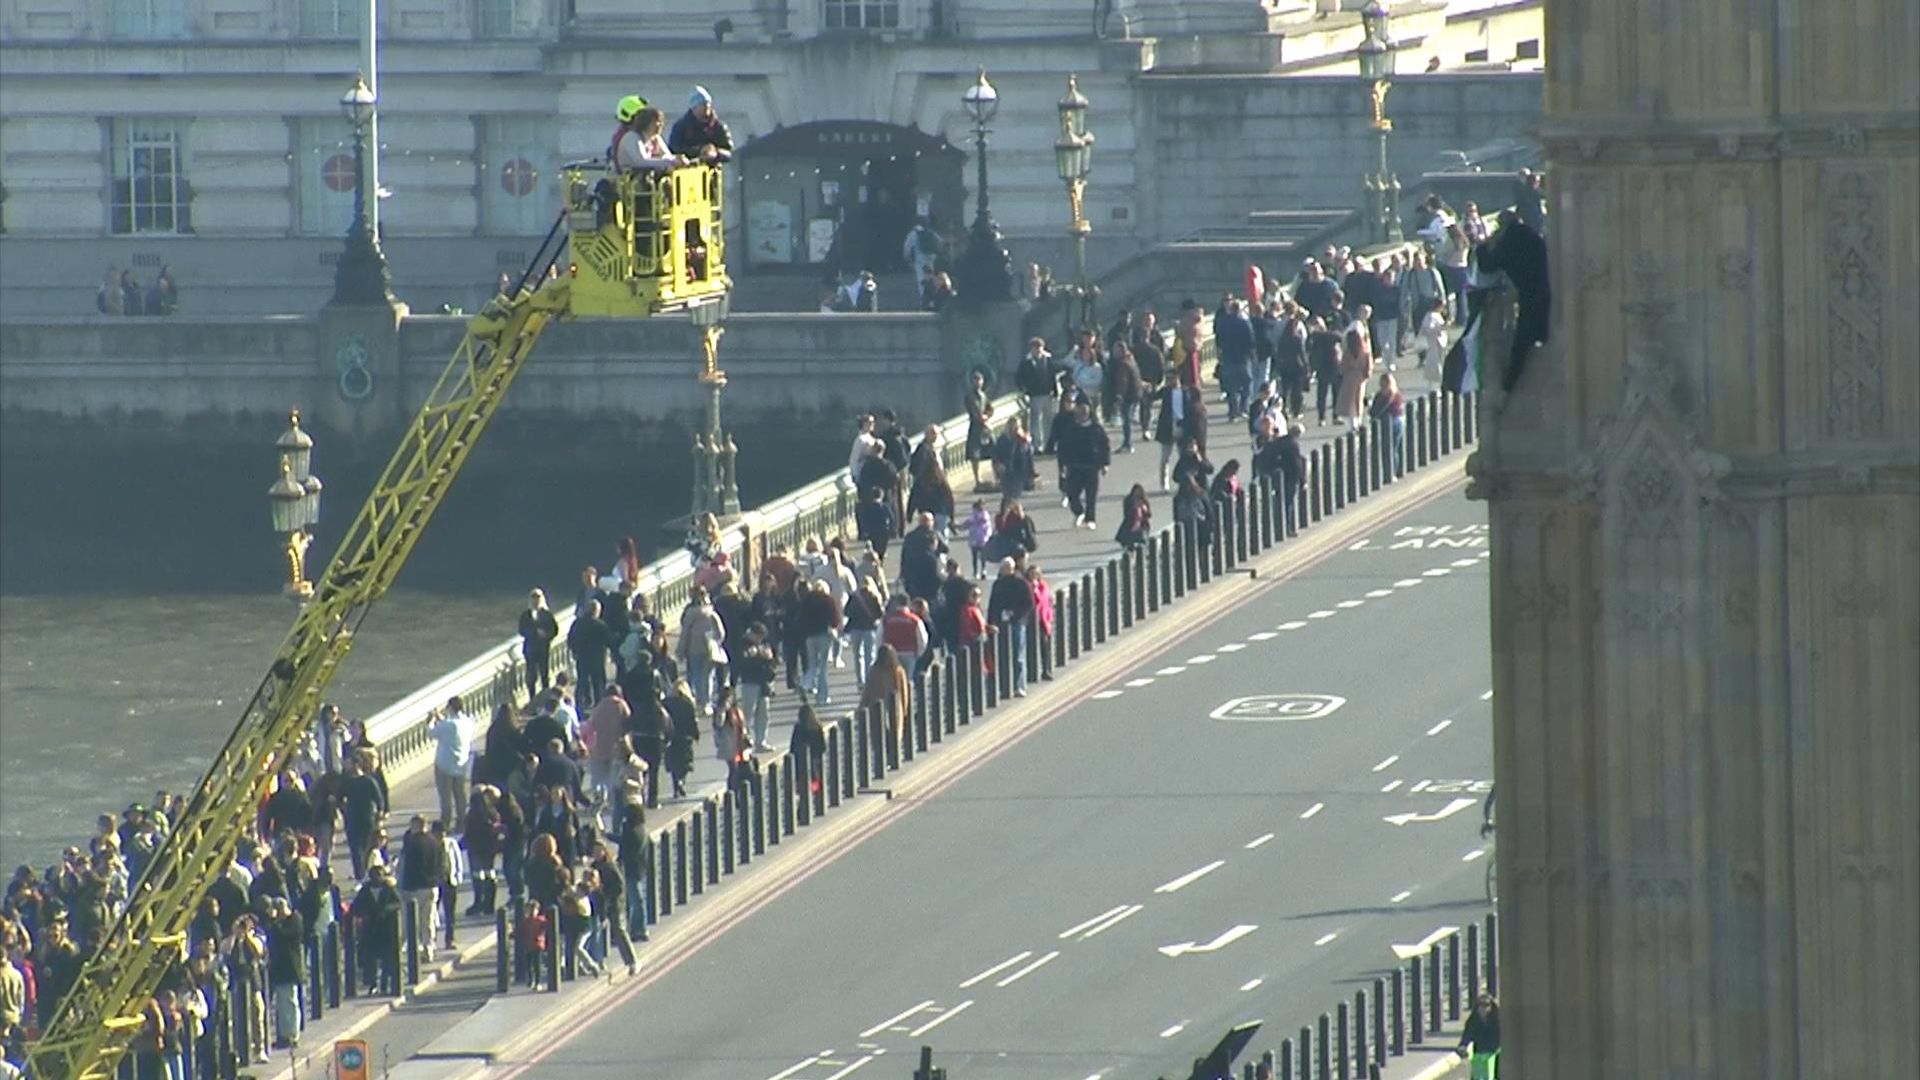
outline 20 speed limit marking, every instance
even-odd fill
[[[1314,720],[1324,718],[1343,706],[1347,700],[1337,695],[1304,693],[1251,695],[1232,699],[1210,712],[1210,719],[1237,722],[1273,722]]]

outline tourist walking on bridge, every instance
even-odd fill
[[[456,695],[448,700],[441,715],[429,728],[435,743],[434,773],[439,807],[439,820],[451,830],[458,831],[467,801],[467,787],[474,755],[477,722],[465,709],[462,699]]]
[[[1077,526],[1092,528],[1096,525],[1099,482],[1111,461],[1111,447],[1108,433],[1092,418],[1089,404],[1083,400],[1075,403],[1071,419],[1059,441],[1059,459],[1063,470],[1067,498]]]
[[[550,658],[552,643],[560,636],[557,620],[547,605],[546,597],[541,589],[532,589],[529,595],[529,607],[519,615],[518,633],[522,640],[522,651],[526,666],[526,685],[529,695],[545,690],[550,684]]]

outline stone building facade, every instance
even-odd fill
[[[816,273],[836,229],[852,228],[863,260],[897,260],[907,224],[923,213],[957,236],[970,213],[972,133],[959,98],[977,66],[986,66],[1002,97],[989,148],[995,215],[1023,258],[1062,258],[1066,207],[1051,150],[1067,73],[1078,72],[1099,140],[1088,201],[1095,265],[1198,228],[1236,222],[1255,207],[1354,205],[1368,153],[1354,51],[1362,36],[1357,0],[1113,0],[1037,4],[1021,0],[655,0],[388,0],[379,3],[381,227],[400,293],[418,308],[475,303],[499,271],[520,268],[553,218],[559,165],[605,152],[617,98],[638,91],[677,116],[694,84],[707,86],[743,148],[728,214],[741,275]],[[188,309],[209,314],[310,311],[325,299],[353,202],[352,133],[337,104],[359,63],[357,39],[369,0],[0,0],[0,310],[22,316],[86,313],[107,266],[132,267],[144,281],[171,265]],[[1529,135],[1539,116],[1539,0],[1395,4],[1397,163],[1415,175],[1441,153]]]

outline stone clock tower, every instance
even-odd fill
[[[1548,0],[1546,108],[1554,337],[1505,402],[1489,402],[1472,492],[1490,502],[1505,1076],[1562,1080],[1920,1076],[1920,155],[1920,6],[1911,1],[1676,3],[1671,0]]]

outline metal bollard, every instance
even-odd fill
[[[1437,943],[1430,947],[1427,974],[1427,1030],[1431,1033],[1436,1033],[1441,1029],[1442,999],[1442,959],[1441,948]]]
[[[1355,444],[1355,484],[1353,496],[1355,501],[1368,495],[1372,488],[1373,471],[1378,457],[1378,422],[1370,418],[1365,420],[1354,434]]]
[[[1303,1080],[1309,1080],[1312,1070],[1314,1042],[1311,1027],[1303,1026],[1299,1033],[1299,1052],[1297,1072]]]
[[[1342,1001],[1337,1004],[1336,1011],[1337,1028],[1335,1042],[1336,1074],[1339,1080],[1352,1080],[1351,1063],[1351,1018],[1348,1002]]]
[[[899,706],[897,698],[890,696],[882,703],[878,703],[874,711],[876,721],[879,726],[878,737],[884,751],[883,758],[887,772],[897,771],[903,761],[911,758],[910,739],[902,739],[904,718],[898,715]]]
[[[992,637],[994,645],[995,659],[994,681],[997,689],[997,700],[1005,700],[1013,695],[1013,641],[1010,627],[998,627]]]
[[[508,993],[511,985],[511,955],[508,911],[504,908],[496,909],[495,918],[496,974],[496,993],[502,994]]]
[[[1479,938],[1480,930],[1478,923],[1469,923],[1465,930],[1465,1000],[1469,1007],[1479,999],[1481,979]]]
[[[836,723],[827,728],[827,751],[824,762],[825,784],[829,807],[836,807],[840,804],[842,790],[841,777],[841,726]]]
[[[749,796],[742,808],[742,862],[747,860],[746,852],[750,847],[752,857],[764,855],[766,848],[765,826],[767,810],[778,800],[767,797],[767,783],[764,778],[761,783],[753,785]],[[791,767],[790,759],[786,759],[786,767],[782,768],[780,762],[769,762],[769,768],[779,772],[789,771]]]
[[[782,762],[772,765],[773,774],[769,781],[776,794],[774,816],[768,827],[773,842],[777,844],[783,834],[782,829],[783,822],[790,818],[798,828],[811,824],[814,814],[813,801],[808,790],[818,779],[814,775],[814,762],[788,754]]]
[[[1354,1057],[1357,1073],[1364,1074],[1367,1065],[1371,1058],[1371,1041],[1370,1004],[1365,988],[1354,993]]]
[[[1449,1021],[1458,1021],[1461,1013],[1461,977],[1460,936],[1457,931],[1449,935],[1446,943],[1447,980],[1448,988],[1447,1017]]]
[[[1121,600],[1124,578],[1121,572],[1120,558],[1107,560],[1099,572],[1103,575],[1107,602],[1103,610],[1100,640],[1104,642],[1109,637],[1117,636],[1121,629]]]
[[[1225,545],[1225,537],[1231,528],[1231,520],[1217,520],[1210,523],[1205,550],[1202,554],[1201,569],[1201,581],[1207,582],[1225,571],[1224,549]]]
[[[1045,644],[1037,610],[1026,619],[1025,640],[1025,674],[1030,685],[1035,680],[1048,678],[1044,660],[1047,650]]]
[[[311,943],[312,947],[305,950],[309,953],[308,976],[308,985],[304,994],[310,1020],[323,1019],[325,1006],[325,974],[321,942],[315,938]]]
[[[686,817],[675,821],[673,843],[671,856],[673,884],[673,899],[676,904],[687,905],[692,875],[688,873],[689,822]],[[700,889],[695,885],[690,891],[697,893]]]
[[[1409,1011],[1407,1016],[1411,1045],[1419,1045],[1424,1043],[1426,1031],[1424,1005],[1423,957],[1416,956],[1411,958],[1409,979],[1410,987]]]
[[[968,708],[961,716],[961,722],[965,724],[984,715],[987,704],[987,681],[985,669],[983,645],[976,640],[966,650]]]
[[[1135,591],[1136,561],[1133,548],[1122,550],[1117,560],[1119,570],[1118,577],[1121,584],[1118,590],[1118,629],[1129,629],[1136,620],[1135,605]]]
[[[1386,984],[1384,979],[1377,977],[1373,980],[1372,995],[1372,1060],[1378,1065],[1384,1067],[1387,1054]]]
[[[343,996],[349,999],[359,997],[359,967],[358,944],[352,917],[350,915],[340,924],[341,930],[342,954],[344,974]]]
[[[1310,455],[1309,462],[1310,468],[1307,486],[1309,516],[1308,523],[1316,522],[1323,517],[1323,488],[1327,471],[1325,456],[1322,452],[1323,447],[1315,447]]]
[[[1189,530],[1176,522],[1168,531],[1168,560],[1165,570],[1167,579],[1164,603],[1170,603],[1185,593],[1185,568],[1188,556]]]
[[[559,925],[558,912],[550,912],[551,921],[547,935],[547,957],[548,977],[547,992],[558,993],[561,977],[561,953],[560,944],[562,936]],[[567,978],[571,979],[575,974],[572,969],[572,953],[568,952]]]
[[[726,831],[723,820],[718,812],[720,806],[715,799],[704,800],[699,812],[705,818],[706,838],[706,863],[707,881],[709,885],[717,884],[720,878],[719,867],[719,850],[720,834]]]
[[[868,712],[864,709],[858,709],[852,715],[852,732],[854,744],[854,774],[860,787],[867,786],[873,774],[873,767],[870,758],[871,741],[868,724]]]
[[[1060,666],[1065,666],[1068,662],[1078,659],[1080,650],[1076,623],[1078,602],[1077,583],[1070,582],[1056,594],[1056,634],[1061,641]]]
[[[941,665],[934,665],[925,672],[925,715],[922,719],[926,721],[924,732],[918,733],[917,738],[923,735],[931,743],[939,743],[943,741],[943,731],[940,719],[941,705],[945,689],[943,685],[944,670]]]
[[[926,751],[929,743],[927,722],[930,710],[929,683],[929,673],[922,672],[913,676],[911,708],[911,741],[909,758]]]
[[[684,863],[692,895],[702,894],[705,888],[704,859],[704,843],[705,825],[702,814],[697,809],[686,818],[688,834],[688,849],[685,853]]]
[[[420,939],[416,905],[410,897],[404,902],[402,911],[403,921],[403,945],[406,985],[410,988],[420,983]]]
[[[1391,974],[1391,992],[1390,1006],[1392,1018],[1392,1040],[1390,1046],[1391,1053],[1396,1056],[1403,1055],[1407,1048],[1405,979],[1405,969],[1396,967]]]
[[[1331,444],[1334,472],[1333,480],[1334,484],[1331,508],[1336,511],[1343,508],[1348,500],[1346,491],[1347,460],[1351,454],[1350,431],[1335,438]]]
[[[1331,1080],[1331,1017],[1323,1012],[1319,1018],[1316,1039],[1316,1055],[1317,1075],[1320,1080]]]
[[[341,937],[341,926],[339,922],[329,924],[323,947],[323,956],[327,969],[327,1008],[340,1009],[344,982],[350,986],[354,975],[350,966],[345,969],[345,979],[343,980]],[[337,889],[334,895],[337,901]]]
[[[1275,1072],[1276,1080],[1297,1080],[1294,1067],[1295,1061],[1295,1053],[1294,1040],[1290,1037],[1282,1039],[1280,1047],[1277,1065]]]
[[[735,871],[736,861],[734,820],[736,793],[733,789],[722,791],[716,823],[717,840],[720,851],[720,869],[722,874],[729,875]]]
[[[1499,969],[1498,958],[1497,913],[1488,913],[1485,918],[1485,979],[1487,992],[1497,998],[1499,993],[1498,984],[1498,973]]]
[[[1174,587],[1174,576],[1178,565],[1174,555],[1177,530],[1165,529],[1159,535],[1158,571],[1159,581],[1159,599],[1155,608],[1171,604],[1175,596]]]

